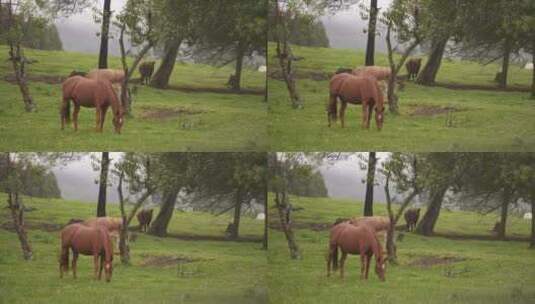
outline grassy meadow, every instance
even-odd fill
[[[295,110],[290,105],[287,90],[283,81],[273,77],[278,71],[277,60],[269,61],[268,73],[269,115],[270,119],[268,130],[271,141],[271,149],[275,151],[352,151],[356,149],[374,151],[535,151],[535,125],[532,118],[535,114],[535,100],[530,99],[527,92],[507,92],[487,90],[455,90],[442,87],[428,87],[405,81],[405,89],[398,91],[400,115],[393,115],[386,111],[384,126],[381,132],[377,131],[373,119],[370,130],[360,129],[361,106],[349,105],[346,114],[346,127],[341,129],[339,122],[328,129],[325,109],[328,99],[329,75],[341,67],[353,68],[364,64],[364,51],[342,49],[316,48],[293,46],[294,55],[304,59],[294,63],[296,67],[298,91],[304,102],[304,108]],[[437,77],[437,82],[442,85],[454,85],[495,86],[493,80],[499,68],[498,64],[481,65],[476,62],[444,59]],[[512,64],[509,75],[509,85],[526,89],[530,87],[532,72]],[[388,66],[386,55],[376,53],[376,65]],[[274,57],[274,44],[269,44],[269,58]],[[406,73],[404,67],[400,75]]]
[[[170,80],[170,89],[161,90],[139,85],[133,101],[133,116],[125,121],[121,135],[113,134],[112,113],[108,111],[103,134],[95,133],[95,110],[86,108],[80,109],[79,130],[76,134],[70,125],[62,132],[60,128],[59,110],[61,98],[61,86],[56,79],[68,76],[72,70],[88,71],[96,66],[97,55],[55,51],[26,50],[26,56],[37,61],[28,66],[31,93],[37,105],[37,113],[25,113],[18,86],[7,81],[5,77],[12,74],[12,68],[7,60],[8,49],[0,45],[0,150],[9,151],[202,151],[261,151],[267,148],[267,107],[261,92],[265,85],[265,74],[245,68],[242,81],[244,90],[257,91],[261,95],[221,93],[213,90],[225,90],[229,75],[233,73],[233,66],[215,67],[207,65],[177,62]],[[109,57],[110,68],[121,68],[120,58]],[[133,78],[140,78],[136,71]]]
[[[94,281],[92,257],[80,256],[78,262],[78,277],[75,281],[70,272],[61,280],[58,272],[59,230],[70,218],[86,218],[94,215],[97,204],[53,199],[24,198],[25,206],[36,209],[25,213],[29,239],[35,255],[32,261],[24,261],[21,256],[20,245],[16,234],[6,229],[10,218],[7,207],[0,209],[0,303],[189,303],[267,303],[267,293],[264,275],[267,271],[266,253],[261,249],[261,242],[246,242],[187,240],[169,237],[160,238],[138,233],[136,241],[130,243],[132,266],[122,266],[119,257],[115,256],[112,282]],[[223,215],[218,217],[202,212],[184,213],[176,211],[168,230],[170,234],[197,236],[223,236],[226,226],[231,220],[229,216]],[[241,236],[262,239],[264,222],[243,216],[240,230]],[[118,215],[118,206],[109,204],[108,210],[109,215]],[[0,193],[0,201],[5,201],[6,195]],[[176,260],[185,260],[181,267]],[[135,218],[132,225],[138,225]]]
[[[346,264],[345,280],[340,279],[338,272],[327,278],[325,256],[328,244],[329,230],[316,228],[322,224],[333,223],[336,218],[360,215],[363,208],[360,202],[338,199],[291,197],[292,205],[304,208],[293,213],[296,237],[303,254],[303,260],[291,260],[283,233],[274,227],[278,224],[276,209],[270,207],[271,223],[268,260],[270,267],[267,279],[271,303],[413,303],[533,303],[535,299],[535,257],[534,250],[529,250],[527,242],[513,241],[470,240],[452,239],[441,237],[425,237],[412,233],[404,233],[403,239],[397,242],[399,266],[387,265],[386,282],[381,282],[372,270],[376,262],[372,262],[368,281],[360,281],[360,257],[349,255]],[[471,234],[488,236],[498,216],[492,215],[483,216],[472,212],[450,211],[443,209],[436,226],[436,232],[444,234]],[[507,232],[508,236],[529,237],[530,221],[511,215],[508,220]],[[386,211],[383,205],[376,204],[373,211],[378,215],[385,215]]]

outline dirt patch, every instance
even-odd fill
[[[501,88],[494,85],[479,85],[471,84],[449,83],[436,83],[432,85],[434,86],[441,87],[456,90],[478,90],[491,91],[514,92],[531,92],[531,88],[527,87],[510,85],[505,88]]]
[[[53,232],[61,230],[64,226],[57,224],[53,223],[35,222],[27,222],[26,220],[25,227],[28,230],[40,230],[48,232]],[[1,224],[0,223],[0,228],[12,232],[16,232],[14,228],[13,224],[10,220],[9,222],[5,222]]]
[[[197,110],[180,107],[181,108],[167,109],[143,108],[142,107],[143,112],[140,114],[140,118],[145,119],[156,119],[161,120],[170,119],[176,117],[188,115],[195,115],[207,112],[202,110]]]
[[[35,75],[29,74],[31,75],[27,75],[27,77],[29,81],[42,82],[49,84],[59,84],[63,82],[66,78],[66,77],[54,75]],[[10,74],[10,75],[5,75],[4,80],[12,84],[18,84],[14,75]]]
[[[141,262],[141,266],[147,266],[160,267],[173,266],[179,264],[191,263],[203,260],[204,259],[181,256],[159,256],[145,255],[141,257],[143,257],[143,261]]]
[[[166,237],[173,238],[182,240],[193,241],[222,241],[245,242],[262,242],[263,240],[262,238],[246,236],[241,236],[236,239],[229,239],[228,237],[221,235],[222,236],[212,235],[198,235],[184,234],[172,233],[168,233]]]
[[[449,106],[431,106],[417,105],[419,106],[414,106],[409,115],[414,116],[432,116],[451,113],[452,112],[456,112],[463,111],[460,109],[455,107]]]
[[[228,94],[251,95],[265,95],[265,90],[247,89],[243,88],[239,91],[228,88],[201,87],[193,87],[185,86],[169,85],[166,89],[184,92],[191,93],[207,93]]]
[[[458,262],[465,261],[466,259],[461,257],[443,256],[445,257],[435,256],[422,256],[418,258],[413,260],[408,264],[409,266],[420,267],[431,267],[437,265],[447,265]]]
[[[292,229],[307,229],[315,231],[323,231],[328,230],[334,225],[331,223],[324,223],[296,222],[292,222],[291,225]],[[274,223],[270,223],[269,226],[272,229],[278,230],[282,230],[282,228],[278,222]]]

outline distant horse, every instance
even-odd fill
[[[422,59],[420,58],[412,58],[406,62],[405,66],[407,70],[408,74],[408,80],[415,79],[417,78],[420,68]]]
[[[140,225],[140,229],[143,233],[144,232],[148,231],[149,226],[151,222],[153,213],[153,209],[149,209],[151,210],[142,210],[136,214],[137,218]]]
[[[138,69],[141,76],[141,83],[144,84],[149,84],[153,73],[154,71],[155,62],[153,61],[148,61],[140,64]]]
[[[112,272],[113,250],[108,230],[104,226],[90,227],[77,223],[66,226],[61,232],[61,236],[60,269],[60,278],[63,278],[63,273],[68,271],[69,263],[69,250],[72,250],[73,257],[72,264],[73,277],[76,279],[77,258],[79,254],[93,256],[94,262],[94,271],[95,279],[101,280],[102,270],[104,268],[107,283],[111,280]],[[100,265],[99,263],[100,256]]]
[[[123,122],[123,109],[120,101],[110,82],[106,80],[99,80],[89,79],[79,76],[73,76],[64,81],[62,85],[63,96],[60,114],[61,114],[61,129],[63,130],[66,122],[70,122],[70,102],[72,101],[74,105],[73,120],[75,132],[78,128],[78,114],[81,107],[96,108],[96,128],[97,132],[102,132],[104,122],[107,109],[111,106],[113,113],[113,122],[116,133],[120,133]]]
[[[331,228],[330,232],[329,247],[327,259],[327,276],[330,276],[331,268],[331,263],[336,268],[336,264],[339,248],[342,253],[340,261],[340,272],[341,278],[344,278],[344,264],[348,254],[360,254],[361,260],[361,279],[368,279],[368,274],[371,257],[375,256],[376,263],[375,267],[375,271],[381,281],[385,281],[385,261],[383,254],[382,247],[373,229],[366,225],[355,226],[348,223],[341,223]]]
[[[407,227],[407,231],[413,231],[416,227],[416,225],[419,219],[420,213],[421,208],[410,208],[412,209],[408,209],[404,214],[404,216],[406,223]]]
[[[111,82],[112,83],[122,83],[124,79],[125,75],[123,70],[119,69],[92,69],[86,76],[87,78],[97,80],[107,80]]]
[[[329,96],[329,102],[327,108],[328,122],[328,126],[331,127],[331,121],[336,121],[337,117],[337,102],[339,98],[341,102],[340,114],[341,126],[344,127],[344,120],[347,103],[358,104],[362,104],[363,115],[362,116],[362,128],[369,129],[371,116],[375,108],[375,116],[376,124],[379,131],[382,127],[383,121],[384,104],[383,95],[378,85],[376,77],[370,76],[356,76],[345,73],[335,75],[330,79]]]

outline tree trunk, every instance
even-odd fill
[[[498,228],[497,235],[498,239],[503,240],[505,240],[506,234],[506,228],[508,212],[509,202],[510,204],[511,195],[510,191],[508,187],[507,186],[504,190],[503,194],[500,218],[500,224]]]
[[[241,43],[240,41],[237,51],[236,59],[235,74],[235,81],[233,84],[233,88],[231,89],[238,91],[241,89],[242,65],[243,66],[244,53],[243,48]]]
[[[167,234],[167,228],[170,221],[172,217],[177,197],[181,187],[173,187],[170,189],[166,189],[163,195],[163,200],[162,205],[158,214],[155,220],[151,225],[148,233],[157,236],[162,237]]]
[[[276,5],[276,13],[279,30],[276,36],[276,41],[277,45],[276,50],[282,75],[287,87],[290,97],[291,106],[295,109],[303,107],[302,101],[297,91],[294,72],[293,70],[292,63],[295,59],[292,53],[288,40],[288,31],[285,18],[279,8],[278,2]]]
[[[268,222],[269,224],[268,215],[267,196],[267,185],[266,187],[264,197],[264,213],[265,217],[264,222],[264,228],[263,245],[262,249],[267,250],[268,248]]]
[[[374,181],[376,166],[376,152],[369,152],[368,163],[368,168],[366,186],[366,191],[364,207],[364,216],[373,216],[373,203],[374,185]]]
[[[366,52],[365,65],[368,66],[373,66],[374,64],[375,41],[375,36],[377,17],[377,0],[370,0],[370,12],[368,28],[368,32]]]
[[[532,201],[531,206],[531,212],[532,216],[531,221],[531,235],[530,248],[534,248],[535,249],[535,210],[535,201]]]
[[[106,203],[107,183],[110,159],[109,158],[109,152],[102,152],[102,155],[100,165],[101,167],[99,185],[98,201],[97,210],[97,217],[106,217]]]
[[[14,227],[20,242],[24,260],[28,260],[32,259],[33,253],[30,245],[28,239],[26,231],[24,227],[24,209],[21,203],[19,198],[18,193],[8,192],[8,205],[11,212]]]
[[[292,229],[290,225],[286,220],[286,215],[285,211],[287,208],[288,203],[287,194],[284,192],[276,192],[276,196],[275,200],[279,215],[280,224],[284,233],[288,243],[288,247],[290,251],[290,257],[293,259],[301,259],[301,254],[299,248],[295,239],[295,236]]]
[[[430,51],[429,57],[424,67],[418,76],[417,83],[424,85],[431,85],[435,83],[436,76],[439,70],[445,49],[449,37],[444,39],[436,41],[433,41],[432,46],[431,53]]]
[[[531,97],[535,99],[535,42],[532,47],[533,48],[532,53],[532,65],[534,65],[532,71],[532,86]]]
[[[22,52],[20,44],[13,44],[11,41],[10,46],[10,59],[12,63],[17,83],[22,96],[26,112],[32,112],[37,108],[31,96],[27,82],[26,73],[25,68],[26,60]]]
[[[508,36],[505,40],[503,57],[502,66],[501,78],[499,80],[499,87],[502,88],[506,88],[507,84],[507,80],[508,70],[510,58],[511,49],[510,42],[511,40]]]
[[[164,52],[165,52],[164,56],[160,65],[158,69],[152,78],[150,85],[153,87],[162,89],[168,87],[170,77],[174,68],[179,49],[182,41],[182,39],[172,39],[165,42]]]
[[[416,233],[422,235],[429,236],[433,234],[434,228],[439,216],[443,199],[448,187],[440,187],[440,188],[433,190],[430,195],[430,202],[427,208],[427,210],[422,219],[417,226]]]
[[[108,66],[108,47],[109,33],[111,14],[111,0],[105,0],[104,3],[102,24],[101,31],[101,37],[99,57],[99,63],[98,65],[99,69],[106,69]]]
[[[233,223],[233,228],[231,232],[230,239],[234,240],[238,239],[239,233],[239,228],[241,215],[242,197],[241,193],[241,189],[236,190],[234,214]]]

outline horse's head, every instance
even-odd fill
[[[386,265],[386,260],[382,254],[377,258],[376,262],[376,266],[375,269],[376,273],[381,281],[385,281]]]
[[[383,105],[378,105],[376,109],[376,123],[378,130],[381,130],[383,125],[384,117],[384,109],[385,109]]]
[[[114,110],[114,112],[113,123],[115,128],[115,132],[119,134],[121,133],[121,129],[124,122],[124,111],[122,107],[117,107],[119,108]]]
[[[105,271],[106,281],[109,282],[111,281],[113,268],[111,259],[110,261],[105,261],[105,266],[104,264]]]

